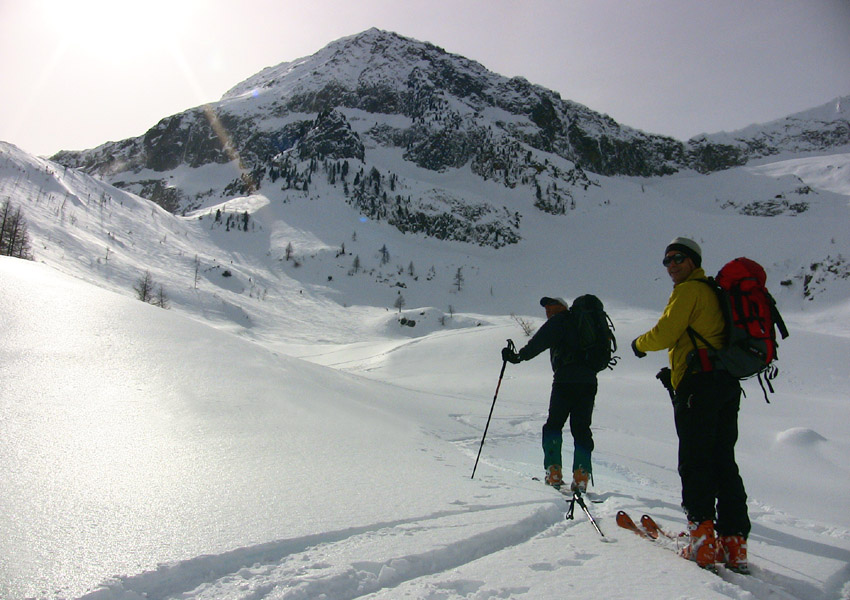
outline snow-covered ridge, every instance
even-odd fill
[[[359,34],[341,38],[312,55],[265,69],[236,86],[223,95],[222,101],[243,98],[269,97],[278,100],[310,92],[316,93],[332,85],[354,93],[360,88],[386,87],[402,94],[417,86],[430,87],[441,84],[443,88],[430,90],[454,97],[453,109],[469,115],[479,113],[494,105],[509,109],[511,114],[524,114],[526,105],[532,96],[549,97],[568,106],[578,119],[595,128],[594,132],[620,136],[620,129],[628,135],[640,135],[638,131],[617,124],[611,119],[575,102],[561,100],[559,95],[520,77],[508,78],[490,71],[476,61],[448,52],[432,44],[374,28]]]
[[[418,74],[430,72],[434,65],[440,65],[455,78],[474,80],[482,85],[474,90],[482,97],[495,95],[497,88],[507,88],[510,81],[515,81],[522,88],[534,87],[544,92],[541,86],[532,86],[522,78],[509,79],[488,70],[481,64],[459,55],[449,53],[435,45],[374,28],[359,34],[345,37],[331,43],[313,55],[267,68],[237,85],[223,95],[222,100],[263,93],[274,92],[276,96],[288,96],[308,88],[318,90],[331,83],[355,91],[358,87],[384,83],[393,87],[411,85]]]
[[[850,96],[844,96],[819,106],[762,124],[754,124],[736,131],[699,136],[692,139],[691,143],[713,142],[717,144],[734,146],[743,149],[749,160],[767,156],[809,153],[833,153],[850,149]]]
[[[267,68],[237,85],[223,95],[222,100],[238,97],[280,86],[279,94],[287,94],[307,86],[320,88],[332,81],[353,90],[362,82],[368,82],[370,77],[383,80],[406,81],[417,66],[426,66],[425,57],[435,61],[444,56],[461,63],[469,75],[478,77],[488,72],[480,65],[455,55],[448,55],[443,49],[374,28],[359,34],[345,37],[331,43],[311,56],[298,59]]]

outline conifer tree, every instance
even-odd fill
[[[462,267],[458,267],[457,271],[454,278],[454,284],[458,292],[461,291],[464,283],[464,278],[462,272]]]
[[[0,255],[32,260],[33,258],[26,220],[20,208],[13,205],[7,199],[0,207]]]
[[[133,288],[136,292],[138,299],[144,302],[151,302],[154,296],[154,287],[155,285],[150,271],[145,271],[144,275],[138,279]]]

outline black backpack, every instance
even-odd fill
[[[613,356],[617,349],[613,323],[605,311],[601,299],[591,294],[587,294],[576,298],[569,310],[575,322],[578,338],[575,349],[569,356],[568,362],[584,364],[596,372],[600,372],[606,369],[613,369],[620,357]]]

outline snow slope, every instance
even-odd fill
[[[232,201],[224,212],[249,215],[255,229],[224,231],[211,212],[175,218],[146,201],[3,144],[0,159],[0,196],[24,207],[38,264],[0,258],[0,598],[159,598],[554,598],[570,593],[603,598],[850,598],[850,541],[846,359],[850,345],[848,286],[840,271],[805,283],[812,262],[847,254],[848,191],[839,185],[827,191],[818,184],[828,167],[845,168],[847,156],[834,156],[812,174],[793,164],[651,180],[604,179],[597,198],[563,219],[527,213],[522,244],[498,251],[407,236],[318,197],[284,204],[258,196]],[[742,406],[738,452],[754,524],[750,545],[754,577],[708,574],[613,526],[616,511],[650,512],[673,531],[682,525],[670,403],[653,376],[666,359],[660,353],[639,361],[625,351],[617,370],[602,375],[594,419],[596,516],[609,543],[604,543],[581,513],[565,522],[563,498],[530,478],[541,473],[540,432],[551,378],[545,358],[506,369],[475,480],[469,479],[501,367],[498,353],[506,339],[525,340],[513,313],[535,325],[542,322],[536,300],[544,294],[598,293],[607,304],[622,347],[655,322],[671,287],[658,262],[662,245],[677,234],[693,235],[703,244],[709,270],[740,253],[763,261],[793,336],[780,345],[780,377],[770,406],[751,383]],[[768,218],[740,215],[733,206],[799,189],[800,179],[812,188],[807,211]],[[132,285],[146,268],[167,291],[173,308],[165,311],[133,299]],[[401,311],[416,327],[402,326],[393,303],[400,293],[407,302]],[[385,244],[392,262],[381,266],[377,253]],[[355,254],[365,270],[349,276]],[[299,265],[284,257],[291,242]],[[459,268],[465,277],[459,290],[453,283]]]
[[[770,408],[755,395],[744,403],[739,454],[751,495],[753,578],[710,575],[613,527],[616,510],[650,511],[672,529],[681,523],[675,469],[675,446],[668,406],[643,364],[626,360],[617,373],[603,376],[595,420],[597,490],[604,503],[590,505],[611,543],[605,545],[580,513],[575,521],[563,521],[564,501],[530,477],[539,473],[538,429],[543,417],[547,384],[546,361],[511,368],[503,384],[476,481],[469,478],[498,368],[496,352],[505,337],[521,335],[512,321],[443,333],[401,344],[392,353],[377,347],[341,372],[287,357],[182,317],[60,275],[41,265],[3,258],[2,394],[5,414],[2,442],[4,597],[169,598],[379,598],[558,597],[565,589],[606,598],[715,597],[840,598],[847,574],[850,539],[844,501],[847,493],[845,383],[827,368],[807,399],[781,391]],[[649,321],[626,312],[619,320],[628,331]],[[817,474],[817,496],[798,475],[804,469]],[[832,349],[846,356],[848,341],[843,338]],[[646,571],[665,575],[647,580]]]

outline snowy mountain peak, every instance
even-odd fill
[[[673,173],[688,162],[683,146],[673,139],[641,133],[519,77],[507,78],[487,70],[480,64],[430,44],[373,28],[360,34],[335,41],[313,55],[268,68],[231,89],[219,103],[167,117],[140,138],[105,145],[90,151],[58,153],[53,160],[107,178],[110,182],[158,202],[169,210],[185,212],[258,190],[274,195],[269,189],[285,173],[284,190],[309,191],[313,169],[330,157],[357,159],[356,172],[376,170],[407,190],[416,211],[398,213],[382,189],[356,190],[332,174],[340,199],[361,209],[369,217],[405,221],[394,224],[403,231],[419,231],[442,238],[456,239],[433,221],[443,205],[454,206],[451,229],[482,227],[468,216],[482,213],[479,201],[461,195],[444,176],[457,169],[470,169],[482,182],[492,181],[507,189],[523,188],[542,212],[564,215],[594,182],[586,173],[648,175]],[[323,125],[321,116],[335,112],[340,139],[325,135],[321,147],[310,149],[310,133]],[[460,236],[476,243],[496,246],[519,238],[504,227],[496,236],[485,223],[486,234]],[[214,168],[221,176],[186,177],[185,169]],[[493,216],[501,205],[483,211]],[[342,149],[331,148],[334,141],[346,146]],[[515,219],[501,216],[497,220],[510,223]],[[234,159],[242,172],[233,173]]]
[[[308,88],[320,89],[330,83],[352,90],[360,86],[380,81],[397,85],[406,82],[412,70],[449,55],[454,64],[464,62],[480,74],[486,72],[482,66],[455,55],[450,55],[438,47],[401,36],[395,33],[372,28],[356,35],[345,37],[331,43],[313,55],[267,68],[237,85],[223,96],[222,101],[256,93],[272,90],[279,94],[293,94]]]
[[[256,192],[285,203],[295,197],[326,197],[357,210],[364,218],[384,222],[403,232],[497,248],[521,241],[521,224],[531,211],[558,217],[595,202],[601,176],[658,176],[692,169],[705,174],[746,164],[750,159],[784,152],[825,151],[850,141],[846,118],[797,120],[780,128],[760,128],[745,136],[705,136],[686,143],[632,129],[520,77],[508,78],[492,72],[476,62],[427,43],[375,28],[332,42],[310,56],[270,67],[232,88],[220,102],[165,118],[140,138],[106,144],[92,151],[60,153],[53,160],[104,178],[112,184],[153,200],[171,212],[184,214]],[[459,174],[469,175],[475,183],[458,187]]]

